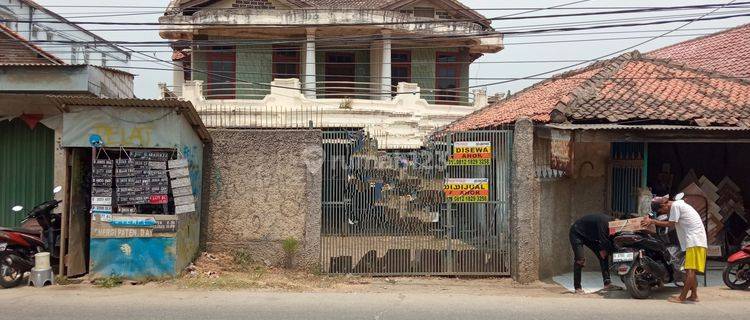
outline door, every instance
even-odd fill
[[[11,214],[10,208],[15,205],[21,205],[27,209],[52,198],[52,193],[54,174],[54,131],[42,125],[38,124],[32,128],[24,121],[18,118],[10,121],[0,121],[0,226],[7,227],[18,227],[25,216],[21,215]]]
[[[354,94],[355,80],[355,57],[354,53],[340,52],[326,52],[325,77],[325,83],[324,85],[326,98],[343,98],[350,97]]]

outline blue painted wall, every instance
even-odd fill
[[[140,280],[173,277],[177,275],[175,264],[177,260],[175,238],[122,238],[100,239],[91,239],[90,254],[90,274],[95,277],[102,277],[117,276],[134,280]]]

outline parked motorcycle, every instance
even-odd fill
[[[729,256],[726,267],[723,272],[723,282],[730,288],[736,290],[747,290],[750,286],[750,236],[747,236],[743,242],[743,246],[741,250]]]
[[[679,246],[672,241],[667,228],[657,228],[657,234],[652,234],[646,231],[632,232],[619,232],[615,234],[613,240],[616,251],[613,255],[613,267],[621,278],[631,296],[637,299],[645,299],[651,296],[652,290],[658,289],[669,283],[680,285],[684,282],[685,274],[681,269],[684,255]],[[668,215],[661,215],[655,219],[663,221],[668,219]]]
[[[34,254],[41,252],[50,252],[53,264],[59,261],[58,250],[61,221],[60,216],[51,212],[62,202],[54,199],[39,204],[29,211],[24,221],[35,219],[42,229],[42,233],[32,230],[17,228],[0,228],[0,286],[7,288],[18,286],[22,281],[26,272],[30,272],[34,265]],[[14,206],[11,210],[16,214],[23,211],[23,206]],[[63,188],[59,186],[54,188],[53,194],[60,192]]]

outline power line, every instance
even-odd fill
[[[692,10],[709,8],[721,6],[723,4],[708,4],[661,7],[639,8],[634,8],[596,12],[583,12],[567,14],[555,14],[518,17],[523,14],[545,10],[549,10],[571,5],[591,1],[589,0],[581,0],[565,4],[550,7],[531,9],[519,13],[515,13],[503,16],[487,18],[482,20],[496,21],[503,20],[517,20],[540,19],[568,17],[575,17],[597,15],[603,15],[626,14],[648,12],[676,11],[681,10]],[[152,11],[148,12],[135,12],[113,13],[98,15],[76,16],[68,16],[67,19],[78,18],[107,17],[142,15],[164,14],[164,11]],[[417,22],[392,22],[400,24],[423,23],[469,22],[478,22],[479,19],[467,20],[469,19],[440,19],[438,20],[424,20]],[[202,8],[201,11],[236,11],[243,10],[242,8]],[[730,7],[746,7],[750,2],[735,3]]]
[[[552,70],[533,74],[526,77],[518,78],[520,79],[507,80],[479,85],[469,86],[469,89],[473,88],[493,86],[530,78],[537,77],[548,74],[572,68],[588,63],[592,63],[610,56],[622,53],[630,50],[642,45],[658,39],[677,31],[682,28],[687,26],[696,21],[723,8],[724,7],[718,7],[700,17],[679,26],[673,29],[649,39],[616,51],[582,62],[575,63],[561,68],[557,68]],[[726,4],[728,5],[733,3],[737,0],[732,0]]]
[[[377,23],[347,23],[325,24],[288,24],[284,26],[292,27],[296,26],[303,27],[338,27],[375,25],[373,26],[412,24],[437,23],[476,22],[486,20],[496,21],[509,20],[520,20],[546,18],[574,17],[596,15],[604,15],[647,12],[655,12],[673,10],[679,10],[709,8],[717,7],[722,8],[728,7],[726,5],[716,4],[702,4],[704,5],[687,6],[657,7],[646,9],[635,9],[619,10],[607,12],[595,12],[552,15],[515,17],[511,15],[493,18],[468,20],[454,19],[430,20],[400,21]],[[278,24],[242,24],[220,23],[173,23],[151,22],[122,22],[100,21],[62,21],[56,20],[52,21],[38,20],[34,21],[18,20],[13,21],[22,23],[37,22],[41,23],[82,24],[87,25],[91,24],[98,25],[132,25],[173,26],[244,26],[271,27],[278,26]],[[742,2],[732,5],[748,5],[750,2]]]
[[[602,41],[625,40],[649,38],[649,36],[634,36],[632,37],[600,38],[560,40],[530,41],[532,42],[516,42],[504,43],[503,46],[544,44],[567,43],[581,42]],[[247,41],[219,41],[206,44],[197,43],[190,43],[193,45],[235,46],[269,46],[262,44],[254,44],[251,39]],[[293,47],[283,47],[285,48],[253,49],[243,49],[242,52],[264,53],[283,52],[304,52],[304,49]],[[108,43],[128,45],[132,47],[152,47],[167,46],[171,43],[155,42],[142,42],[114,41]],[[323,49],[328,48],[332,50],[316,50],[316,52],[360,51],[370,51],[370,48],[350,48],[346,46],[324,46]],[[50,46],[66,46],[72,44],[87,44],[82,42],[72,41],[61,41],[51,40],[49,41],[34,41],[35,44],[42,44]],[[445,46],[421,46],[417,47],[409,46],[394,46],[392,50],[419,49],[430,49],[445,48]],[[712,33],[700,33],[698,34],[690,34],[670,35],[665,37],[694,37],[707,35]],[[226,49],[228,50],[196,50],[193,52],[237,52],[238,50]],[[453,48],[467,48],[472,47],[471,45],[458,45]],[[0,40],[0,43],[7,42],[14,42],[14,40]],[[167,53],[173,51],[163,51]],[[355,45],[358,47],[363,45]]]
[[[716,74],[715,75],[695,76],[686,77],[682,76],[656,76],[634,77],[611,77],[607,79],[615,80],[639,80],[643,79],[658,80],[685,79],[750,79],[750,76],[735,76]],[[453,79],[484,80],[545,80],[557,78],[555,76],[543,77],[470,77],[466,78],[462,77],[439,77],[412,77],[412,79],[422,79],[427,80],[444,79],[455,80]],[[174,69],[168,68],[142,67],[128,66],[106,66],[109,68],[117,68],[143,70],[174,71]],[[245,72],[236,72],[233,74],[244,75],[274,75],[271,73]],[[590,77],[567,77],[564,79],[590,79]],[[289,74],[281,73],[280,76],[301,76],[298,74]],[[378,78],[382,79],[385,77],[373,77],[369,76],[368,78]],[[207,72],[209,71],[201,70]]]

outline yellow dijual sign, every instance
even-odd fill
[[[444,187],[444,192],[447,199],[453,202],[461,202],[465,203],[478,202],[487,202],[489,199],[489,186],[487,178],[457,178],[455,179],[446,179]]]
[[[453,143],[453,152],[448,161],[448,165],[455,166],[491,165],[492,156],[492,147],[490,141],[461,141]]]

